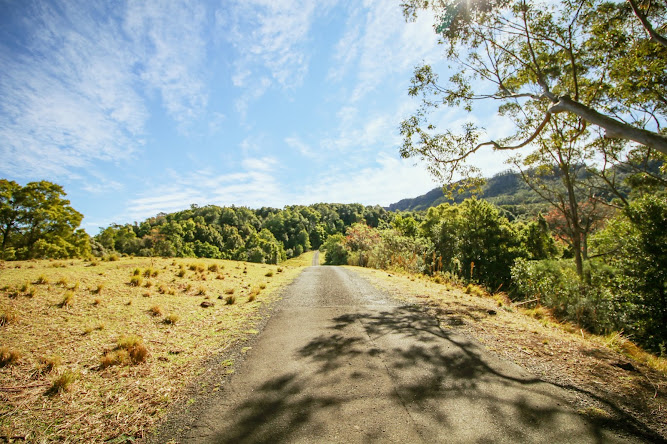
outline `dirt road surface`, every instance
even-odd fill
[[[542,443],[590,443],[645,442],[640,438],[632,437],[610,424],[597,423],[577,413],[573,407],[575,394],[538,380],[514,364],[500,359],[475,341],[439,324],[416,307],[403,305],[389,298],[348,268],[312,266],[308,268],[286,289],[285,298],[232,376],[196,416],[193,424],[180,428],[164,429],[162,438],[187,443],[304,443],[308,442],[495,443],[537,442]]]

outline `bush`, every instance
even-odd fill
[[[344,238],[340,233],[335,235],[329,236],[323,247],[326,250],[325,255],[325,264],[330,265],[346,265],[348,261],[348,252],[345,248],[344,243]]]
[[[620,307],[611,290],[603,284],[608,281],[608,270],[603,267],[592,268],[588,263],[585,272],[591,279],[587,282],[581,280],[577,274],[574,262],[570,260],[556,260],[530,261],[519,259],[511,269],[514,286],[512,296],[516,299],[526,300],[537,299],[540,304],[553,310],[554,315],[559,319],[570,321],[594,333],[607,333],[623,327],[620,317]]]

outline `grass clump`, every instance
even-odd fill
[[[165,324],[169,324],[173,325],[177,323],[180,319],[180,316],[177,315],[173,313],[171,313],[165,317],[164,322]]]
[[[225,297],[225,304],[228,305],[233,305],[236,301],[236,297],[233,295],[229,295]]]
[[[206,287],[200,286],[197,291],[197,295],[206,295],[207,291]]]
[[[140,276],[141,274],[141,269],[139,268],[135,268],[132,275],[135,276]]]
[[[177,274],[177,276],[182,278],[183,277],[185,276],[186,272],[184,269],[181,269]]]
[[[72,383],[77,379],[78,375],[70,370],[65,371],[53,381],[51,388],[48,391],[49,394],[55,394],[60,393],[64,391],[68,391]]]
[[[104,284],[98,284],[96,288],[92,290],[92,293],[95,294],[100,295],[102,292],[104,288]]]
[[[143,339],[141,337],[134,335],[123,335],[118,339],[117,346],[114,350],[105,353],[100,360],[100,365],[102,369],[115,365],[120,365],[139,364],[145,361],[149,352],[143,343]]]
[[[61,308],[73,306],[75,297],[73,291],[69,290],[65,292],[65,293],[62,300],[59,305]]]
[[[234,294],[235,290],[234,288],[229,288],[225,290],[225,294],[230,295]]]
[[[63,277],[58,280],[57,285],[59,285],[65,288],[68,287],[69,284],[66,278]]]
[[[61,365],[62,361],[60,357],[56,355],[51,355],[53,356],[43,357],[39,359],[39,374],[45,374],[50,373]]]
[[[83,335],[87,335],[97,330],[99,331],[104,330],[105,326],[105,324],[100,322],[95,326],[90,326],[85,329]]]
[[[40,285],[44,285],[49,283],[49,282],[48,278],[44,275],[40,275],[35,282],[35,284]]]
[[[219,268],[217,264],[212,264],[208,266],[208,271],[212,272],[217,273]]]
[[[143,272],[143,276],[147,278],[153,277],[157,277],[160,271],[152,268],[148,268]]]
[[[21,353],[15,349],[11,349],[5,346],[0,347],[0,367],[3,367],[16,364],[20,361],[21,357]]]
[[[134,287],[138,287],[142,285],[143,281],[142,277],[138,275],[134,275],[130,280],[129,285]]]
[[[149,311],[151,315],[156,316],[161,316],[163,315],[163,311],[161,307],[158,305],[153,305],[155,306],[151,307]]]
[[[272,271],[268,271],[265,275],[265,277],[273,277],[273,273]]]
[[[475,296],[482,297],[486,296],[486,292],[483,288],[478,285],[474,284],[468,284],[468,285],[465,290],[465,293],[471,295]]]
[[[0,312],[0,327],[11,323],[15,323],[18,319],[18,317],[14,312],[10,311],[2,311],[4,312]]]

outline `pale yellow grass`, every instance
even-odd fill
[[[124,258],[117,261],[91,263],[79,260],[53,261],[0,262],[0,313],[16,313],[14,320],[0,327],[0,345],[15,349],[22,354],[19,364],[0,368],[0,437],[23,437],[30,442],[52,441],[79,442],[103,441],[120,436],[139,437],[156,422],[200,369],[201,362],[212,354],[221,352],[257,332],[253,328],[260,317],[260,307],[275,301],[281,288],[295,278],[302,269],[299,264],[308,259],[298,259],[278,266],[207,259],[170,259]],[[148,349],[148,359],[143,364],[100,367],[100,360],[105,352],[113,351],[121,335],[138,335]],[[157,270],[157,274],[143,279],[152,283],[149,288],[129,286],[135,268]],[[67,389],[57,393],[50,389],[54,380],[66,373],[75,376]],[[40,364],[46,356],[59,358],[62,364],[51,373],[39,372]],[[227,306],[220,298],[230,287],[242,302]],[[176,323],[165,322],[163,316],[153,316],[150,309],[156,306],[179,319]],[[71,305],[61,304],[66,291],[75,292]],[[57,282],[79,282],[78,288],[68,290]],[[266,287],[247,304],[247,297],[260,285]],[[38,290],[32,296],[19,290],[27,284]],[[200,306],[206,300],[215,304],[207,308]],[[186,271],[183,277],[178,276],[182,263]]]

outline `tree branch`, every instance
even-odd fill
[[[490,145],[499,150],[515,150],[523,147],[527,145],[533,141],[540,133],[549,121],[551,117],[551,113],[546,113],[543,120],[530,137],[519,145],[511,146],[502,146],[494,141],[485,142],[478,145],[470,152],[475,152],[479,149],[484,146]]]
[[[644,14],[640,11],[638,6],[635,0],[628,0],[628,4],[629,3],[634,13],[640,21],[642,25],[648,34],[651,41],[659,44],[667,48],[667,38],[661,35],[657,32],[655,30]]]
[[[605,130],[605,137],[631,140],[648,147],[654,148],[664,154],[667,154],[667,136],[662,135],[642,128],[638,128],[605,115],[583,104],[571,99],[569,96],[560,96],[554,104],[549,108],[548,112],[553,113],[570,112]]]

